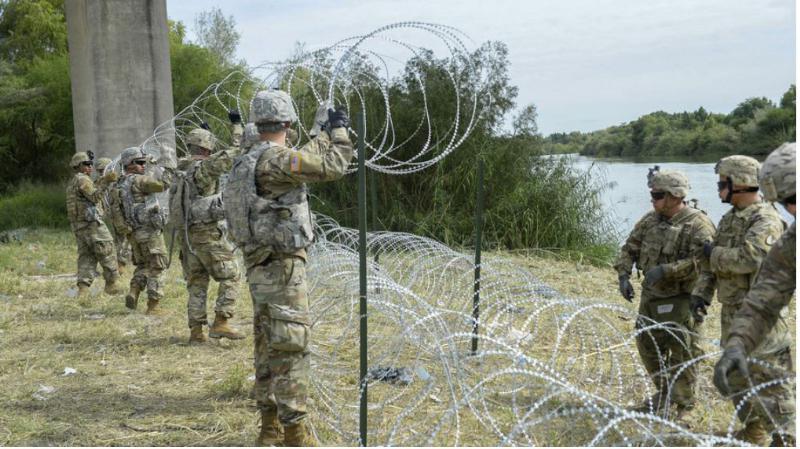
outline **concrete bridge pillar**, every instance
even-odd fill
[[[165,0],[65,0],[67,25],[74,124],[77,151],[92,150],[99,156],[114,157],[125,148],[140,144],[153,134],[154,129],[174,115],[173,109],[169,49],[169,33]],[[162,136],[160,140],[174,147],[174,136]]]

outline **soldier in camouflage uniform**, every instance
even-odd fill
[[[154,194],[166,190],[170,183],[170,174],[165,172],[162,181],[144,173],[149,156],[139,148],[128,148],[120,155],[120,162],[125,171],[123,177],[119,179],[112,194],[112,203],[124,219],[122,226],[127,227],[124,231],[131,244],[135,269],[130,285],[130,290],[125,299],[127,308],[136,309],[140,292],[145,288],[148,296],[147,314],[160,314],[159,302],[163,297],[162,274],[166,266],[167,257],[162,232],[166,217]]]
[[[290,97],[284,91],[260,91],[252,101],[251,113],[260,135],[260,143],[237,159],[224,190],[224,206],[232,238],[243,250],[254,313],[255,361],[256,376],[255,393],[262,420],[261,430],[257,442],[258,446],[280,444],[280,423],[285,429],[283,443],[287,446],[306,446],[315,444],[305,425],[307,393],[310,373],[308,345],[310,330],[306,277],[306,249],[314,239],[305,183],[331,181],[341,178],[352,158],[353,148],[348,136],[348,118],[344,109],[330,110],[321,108],[327,117],[324,129],[300,149],[291,149],[286,142],[287,128],[298,119]]]
[[[130,265],[131,251],[130,245],[123,233],[118,232],[111,219],[107,215],[106,219],[107,225],[113,237],[116,251],[116,256],[118,268],[121,274],[124,273],[126,267]],[[110,158],[99,158],[96,162],[95,178],[102,176],[107,166],[113,162]],[[109,211],[109,196],[110,190],[113,186],[113,183],[109,183],[104,190],[104,205]]]
[[[238,295],[239,269],[234,253],[235,248],[228,239],[220,195],[220,177],[231,169],[233,160],[239,153],[239,144],[242,134],[241,118],[237,110],[229,113],[233,128],[233,146],[223,151],[213,152],[216,142],[211,132],[201,128],[194,129],[187,136],[186,141],[191,157],[179,161],[178,169],[184,172],[181,181],[174,184],[171,203],[172,221],[181,235],[181,261],[189,295],[188,306],[189,344],[206,342],[202,327],[208,324],[206,313],[206,303],[209,278],[213,277],[219,284],[215,310],[215,320],[209,331],[209,337],[218,338],[241,339],[245,337],[228,324],[228,319],[233,317],[235,301]]]
[[[791,358],[791,336],[784,322],[788,304],[791,300],[796,286],[796,221],[772,247],[765,258],[755,282],[744,298],[730,325],[724,353],[715,370],[714,383],[723,395],[733,397],[735,402],[743,395],[748,393],[751,387],[780,379],[787,379],[791,381],[758,390],[758,398],[750,401],[766,430],[772,433],[772,446],[795,447],[795,404],[794,381],[795,375]],[[760,185],[766,201],[780,201],[791,215],[796,216],[796,143],[782,145],[765,160],[760,177]],[[747,363],[746,356],[766,352],[772,355],[765,359],[760,356],[754,356],[769,363],[772,367]],[[781,351],[766,351],[768,345]]]
[[[103,201],[103,187],[116,179],[114,175],[105,176],[99,180],[96,187],[91,177],[93,170],[93,155],[89,152],[77,152],[71,159],[70,165],[76,173],[66,188],[67,211],[72,231],[75,235],[78,247],[78,270],[77,275],[78,297],[84,297],[92,283],[98,262],[102,266],[105,283],[105,293],[110,294],[122,294],[123,288],[119,282],[119,274],[114,254],[113,240],[109,231],[102,219],[104,214]]]
[[[714,226],[705,213],[688,205],[684,200],[689,190],[688,180],[684,174],[674,171],[654,171],[649,180],[653,209],[638,221],[623,247],[614,266],[619,276],[620,292],[625,299],[632,302],[634,291],[629,279],[634,264],[646,273],[642,288],[637,323],[637,347],[644,365],[653,379],[657,390],[654,396],[646,401],[638,410],[668,413],[669,402],[676,403],[679,418],[694,406],[694,387],[697,375],[697,363],[685,368],[678,366],[704,354],[697,344],[702,317],[693,316],[690,311],[690,293],[697,277],[696,262],[701,256],[703,243],[713,236]],[[671,374],[682,368],[680,376],[676,378]]]
[[[754,281],[758,270],[766,254],[784,230],[784,224],[778,212],[772,204],[762,201],[758,193],[760,163],[751,157],[736,155],[720,159],[715,170],[719,176],[718,189],[721,200],[734,206],[721,219],[713,241],[705,242],[703,250],[704,260],[701,266],[701,274],[693,293],[694,300],[693,307],[703,311],[711,302],[715,289],[718,301],[722,304],[721,314],[721,343],[723,347],[727,344],[734,315],[740,308],[744,297]],[[742,405],[737,416],[746,424],[745,428],[737,433],[737,438],[756,444],[762,444],[767,438],[762,417],[750,402]],[[788,349],[782,342],[771,337],[752,353],[756,357],[770,360],[783,355]],[[785,333],[785,323],[775,328],[776,333]]]

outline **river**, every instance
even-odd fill
[[[715,162],[637,162],[632,160],[592,158],[575,154],[564,155],[571,158],[575,167],[586,172],[591,176],[600,176],[607,187],[602,194],[602,200],[608,216],[622,238],[628,235],[637,221],[644,213],[652,208],[648,189],[646,183],[648,168],[658,165],[662,169],[680,170],[689,177],[691,190],[687,198],[697,200],[699,208],[705,211],[716,225],[722,216],[731,206],[720,201],[717,192],[716,183],[719,177],[714,172]],[[788,223],[794,222],[794,218],[779,204],[777,208]]]

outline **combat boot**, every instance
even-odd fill
[[[202,325],[195,325],[190,328],[189,344],[199,344],[206,343],[207,339],[203,331]]]
[[[155,316],[161,316],[165,314],[164,309],[160,305],[158,300],[148,299],[147,305],[147,309],[145,313],[146,315]]]
[[[111,282],[107,282],[104,290],[106,294],[111,295],[116,295],[120,294],[124,292],[124,287],[118,277]]]
[[[732,437],[750,443],[757,446],[765,446],[769,437],[762,423],[759,419],[758,421],[754,421],[748,422],[744,428],[734,433]]]
[[[261,411],[261,429],[256,441],[256,446],[277,446],[284,441],[276,409],[268,411]]]
[[[131,286],[129,293],[125,296],[125,304],[128,309],[134,310],[137,308],[139,295],[141,290],[139,286]]]
[[[219,314],[217,314],[214,322],[209,330],[208,336],[211,338],[226,338],[234,340],[246,338],[240,333],[235,329],[228,324],[228,318]]]
[[[316,447],[317,443],[314,438],[308,430],[303,420],[300,423],[284,426],[284,446],[291,447]]]
[[[89,294],[89,286],[84,284],[78,284],[78,288],[77,295],[78,298],[87,297]]]
[[[769,447],[796,447],[796,441],[794,436],[786,434],[773,433],[771,442]]]

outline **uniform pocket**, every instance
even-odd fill
[[[269,344],[270,348],[281,351],[292,352],[299,352],[303,351],[307,348],[310,330],[308,316],[307,312],[302,312],[283,305],[272,304],[268,304],[269,315],[268,326]]]
[[[670,298],[666,299],[651,299],[648,305],[649,317],[658,322],[674,322],[680,324],[687,322],[690,316],[690,302],[688,298]]]

